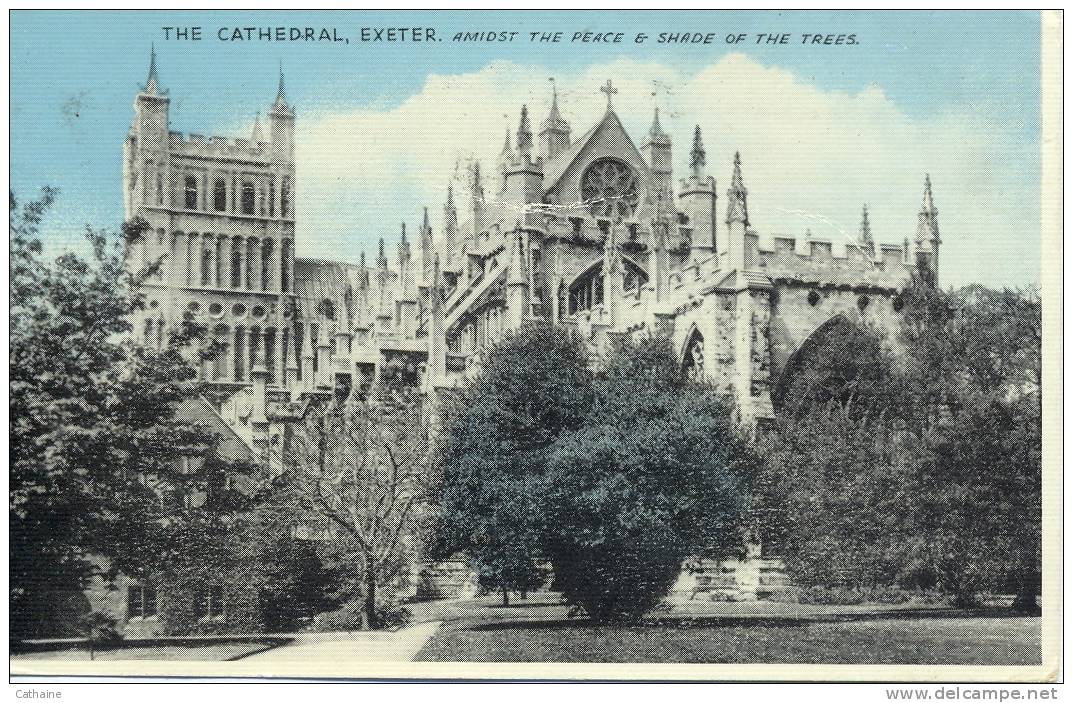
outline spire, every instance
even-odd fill
[[[654,110],[654,116],[652,124],[649,131],[649,142],[662,145],[670,145],[670,138],[662,129],[659,118],[660,114],[658,106]],[[700,136],[698,131],[697,136]]]
[[[367,267],[365,251],[363,249],[360,254],[360,264],[359,283],[359,287],[363,289],[368,289],[370,285],[369,271]]]
[[[453,184],[448,184],[447,197],[444,207],[444,225],[442,236],[441,245],[437,247],[437,258],[442,254],[445,266],[451,266],[454,256],[455,240],[458,222],[457,212],[453,194]]]
[[[500,166],[505,167],[514,161],[514,153],[510,143],[510,131],[509,126],[505,129],[505,134],[504,145],[499,158]]]
[[[255,146],[264,141],[263,133],[260,121],[260,112],[258,111],[255,117],[255,123],[253,128],[251,140]]]
[[[749,224],[747,208],[747,190],[744,185],[741,172],[741,165],[740,152],[735,152],[734,167],[730,187],[727,192],[728,202],[726,220],[728,224],[735,222],[742,222],[747,228]],[[699,139],[699,127],[697,133]]]
[[[532,147],[532,133],[528,116],[527,105],[523,104],[521,110],[520,121],[517,136],[517,145],[519,155],[525,155],[531,153]]]
[[[422,282],[426,284],[430,281],[432,270],[433,242],[432,229],[429,221],[428,208],[425,206],[424,211],[420,245],[422,273]]]
[[[406,231],[406,222],[401,222],[400,244],[404,245],[407,244]]]
[[[864,251],[871,256],[875,256],[875,249],[873,236],[871,231],[868,213],[868,207],[866,203],[862,209],[862,218],[860,228],[860,233],[859,242]]]
[[[557,91],[554,78],[550,78],[552,85],[553,93],[551,107],[548,116],[542,124],[541,129],[542,132],[550,131],[565,132],[569,132],[570,128],[568,123],[561,117],[557,103]]]
[[[693,178],[699,181],[703,178],[706,161],[706,153],[702,143],[701,130],[698,123],[695,127],[693,142],[690,155],[690,164]],[[658,120],[653,126],[654,128],[658,126]],[[657,121],[658,119],[658,110],[657,112]]]
[[[378,268],[383,269],[387,269],[387,261],[385,253],[385,242],[383,236],[379,240]]]
[[[156,65],[155,46],[151,44],[151,49],[150,62],[147,80],[144,89],[144,93],[150,95],[156,95],[158,91],[159,79]]]
[[[280,112],[289,113],[290,109],[286,101],[286,97],[284,79],[284,75],[282,67],[282,62],[280,62],[279,83],[276,98],[272,108],[273,112]]]
[[[931,249],[940,242],[939,231],[937,220],[938,212],[934,205],[930,175],[925,176],[925,186],[922,204],[918,217],[918,227],[915,241],[918,249]]]

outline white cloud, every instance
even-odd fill
[[[1039,275],[1038,155],[988,115],[964,111],[925,120],[910,118],[875,85],[855,94],[820,90],[785,70],[761,65],[742,55],[730,55],[698,72],[684,73],[667,65],[620,60],[556,76],[561,110],[577,138],[603,114],[605,97],[596,89],[610,77],[616,85],[615,110],[640,146],[651,120],[653,80],[669,89],[660,93],[664,129],[672,136],[677,174],[685,172],[694,123],[702,126],[709,170],[724,192],[734,151],[741,150],[753,226],[762,233],[803,234],[806,228],[835,240],[856,234],[862,203],[868,202],[876,239],[896,243],[914,235],[924,173],[931,173],[944,241],[941,274],[945,285],[980,281],[994,285],[1035,283]],[[547,113],[550,94],[547,68],[499,61],[470,74],[429,76],[421,91],[395,107],[298,114],[298,255],[356,260],[362,248],[372,254],[381,235],[393,246],[402,219],[414,227],[420,222],[422,206],[428,206],[434,227],[440,227],[446,185],[454,178],[461,205],[466,161],[474,156],[491,167],[502,146],[506,125],[515,132],[520,104],[528,103],[535,132]]]

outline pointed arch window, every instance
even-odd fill
[[[250,215],[254,215],[255,203],[255,192],[253,184],[247,181],[242,183],[241,188],[241,210],[243,214]]]
[[[184,204],[187,209],[196,209],[198,204],[198,190],[197,179],[191,175],[184,178]]]
[[[291,254],[290,249],[290,240],[283,240],[281,246],[280,267],[281,281],[281,292],[288,292],[290,287],[289,264],[289,259]]]
[[[682,365],[683,372],[687,378],[698,380],[704,378],[705,370],[705,354],[704,339],[699,330],[694,329],[687,340]]]
[[[291,216],[290,208],[291,196],[291,186],[289,177],[283,177],[281,188],[281,216],[285,218]]]
[[[266,291],[271,288],[272,263],[271,259],[273,251],[273,240],[269,239],[265,239],[262,243],[260,279],[260,289]]]
[[[605,294],[604,287],[605,278],[601,262],[592,265],[592,267],[584,272],[569,286],[567,300],[567,315],[573,315],[604,303]],[[622,262],[622,292],[630,292],[644,286],[648,281],[648,274],[630,260],[624,258]]]
[[[214,188],[213,192],[214,198],[214,210],[221,212],[226,210],[226,187],[224,179],[218,177],[214,182]]]
[[[202,286],[206,286],[211,285],[212,249],[206,248],[202,251],[200,279]]]

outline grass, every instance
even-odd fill
[[[445,626],[416,654],[417,661],[485,662],[716,663],[770,663],[1028,665],[1041,663],[1040,618],[1010,617],[1000,610],[982,613],[936,608],[888,607],[814,607],[767,603],[743,604],[687,604],[668,613],[654,615],[636,626],[596,625],[584,619],[568,619],[565,607],[546,600],[508,608],[477,602],[454,605],[454,612],[444,612]]]

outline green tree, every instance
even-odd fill
[[[159,268],[158,261],[139,271],[129,272],[124,262],[125,242],[144,236],[145,222],[128,223],[121,238],[87,228],[88,255],[66,252],[49,264],[42,259],[41,224],[56,195],[46,188],[40,199],[21,205],[12,194],[10,201],[11,278],[10,397],[11,473],[9,503],[12,633],[30,635],[44,626],[41,616],[57,592],[79,591],[97,569],[98,557],[105,557],[111,567],[103,576],[154,568],[175,548],[174,531],[188,524],[192,512],[184,496],[217,485],[227,468],[215,454],[216,436],[176,415],[177,406],[197,393],[188,356],[198,353],[202,331],[188,318],[160,350],[140,348],[130,340],[130,316],[145,306],[139,284]],[[191,455],[204,457],[204,469],[191,474],[183,460]],[[217,490],[212,505],[227,510],[226,490]]]
[[[481,359],[481,374],[444,400],[439,442],[443,481],[439,503],[438,557],[445,557],[458,550],[468,555],[484,589],[502,593],[506,605],[511,591],[524,592],[533,588],[539,575],[533,563],[542,557],[543,536],[549,530],[546,480],[549,452],[562,432],[582,421],[592,406],[593,391],[588,352],[578,336],[563,328],[534,324],[508,334]]]
[[[760,442],[765,461],[753,482],[756,512],[768,538],[778,544],[794,578],[801,583],[861,587],[897,585],[939,589],[961,603],[972,603],[981,591],[1016,591],[1018,607],[1033,609],[1039,586],[1041,473],[1040,371],[1040,308],[1035,295],[973,286],[951,294],[917,281],[905,291],[902,327],[893,356],[863,332],[840,326],[825,328],[795,360],[795,372],[783,381],[784,397],[778,421]]]
[[[746,492],[743,479],[751,456],[740,433],[728,398],[709,385],[689,380],[679,369],[670,341],[662,336],[635,341],[627,339],[615,344],[594,380],[593,408],[578,424],[562,433],[551,451],[547,484],[550,488],[550,530],[546,537],[546,550],[555,570],[556,583],[568,601],[579,605],[596,620],[638,619],[668,593],[688,556],[722,556],[742,548]]]
[[[914,557],[948,591],[967,602],[980,590],[1014,590],[1016,608],[1035,611],[1040,584],[1040,557],[1042,481],[1041,364],[1042,324],[1040,302],[1036,293],[971,286],[951,294],[920,286],[911,289],[909,298],[915,302],[906,315],[908,350],[905,375],[918,407],[914,426],[923,455],[918,468],[922,501],[915,518],[930,538]],[[939,374],[930,364],[941,363]]]
[[[726,399],[708,386],[689,381],[680,372],[668,339],[618,342],[597,373],[582,342],[568,330],[538,324],[509,335],[486,355],[480,375],[461,391],[444,425],[444,528],[454,538],[448,542],[467,552],[477,564],[496,564],[504,588],[518,588],[512,567],[543,557],[553,563],[556,589],[595,620],[639,618],[666,594],[688,556],[721,553],[742,543],[739,518],[744,502],[740,463],[746,455]]]

